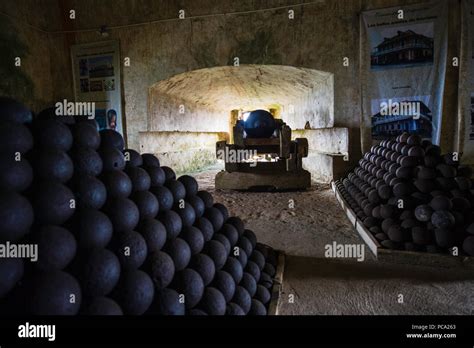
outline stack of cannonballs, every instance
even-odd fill
[[[439,147],[426,140],[422,140],[418,135],[410,135],[405,133],[392,140],[385,140],[371,148],[371,152],[365,154],[353,172],[336,185],[357,216],[381,244],[385,248],[402,250],[474,256],[474,193],[471,167],[460,165],[458,154],[454,153],[442,155]]]
[[[206,191],[199,191],[196,179],[186,175],[177,178],[171,168],[160,165],[159,160],[152,154],[141,154],[125,148],[122,136],[111,129],[98,132],[96,122],[82,117],[56,117],[52,109],[46,110],[33,119],[32,115],[22,104],[0,97],[0,245],[38,245],[38,260],[22,258],[0,258],[0,314],[66,315],[143,315],[266,315],[270,300],[277,259],[275,251],[257,241],[254,233],[244,228],[242,219],[230,215],[224,204],[213,203],[213,197]]]

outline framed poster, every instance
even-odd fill
[[[121,92],[120,50],[118,41],[107,41],[75,45],[71,47],[71,56],[72,60],[75,98],[76,102],[86,102],[95,103],[95,118],[99,126],[99,130],[106,129],[112,129],[117,131],[123,135],[123,122]]]

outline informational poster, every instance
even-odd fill
[[[428,3],[363,12],[361,37],[362,45],[362,81],[365,147],[370,146],[370,139],[380,140],[394,137],[404,132],[417,134],[438,144],[440,139],[440,129],[442,113],[442,104],[447,54],[447,30],[446,1],[435,1]]]
[[[118,41],[108,41],[102,42],[74,45],[71,49],[74,83],[74,89],[76,102],[90,102],[95,104],[95,118],[98,124],[100,130],[105,129],[112,129],[118,131],[123,135],[122,114],[121,88],[120,73],[120,54]]]
[[[460,129],[463,130],[459,136],[459,147],[462,154],[463,163],[474,164],[474,0],[464,0],[462,4],[461,39],[460,74],[459,88],[460,124]]]

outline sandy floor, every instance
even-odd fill
[[[208,190],[213,194],[216,202],[224,203],[232,215],[240,216],[245,222],[247,227],[256,233],[258,240],[286,253],[286,262],[283,285],[283,292],[279,305],[280,314],[441,314],[474,314],[474,274],[466,272],[381,264],[375,260],[367,247],[364,262],[358,262],[354,259],[325,259],[325,246],[334,242],[342,244],[364,244],[348,221],[329,186],[315,184],[311,189],[305,192],[259,193],[214,190],[214,177],[218,170],[214,167],[210,170],[193,174],[200,183],[200,188]],[[293,297],[295,303],[290,303]]]

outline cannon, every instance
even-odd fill
[[[302,159],[308,156],[308,141],[304,138],[291,139],[291,128],[280,119],[275,119],[271,113],[265,110],[256,110],[251,112],[245,120],[241,119],[236,121],[233,127],[233,143],[229,143],[225,140],[216,142],[216,152],[217,158],[224,161],[225,169],[216,175],[215,184],[217,189],[268,191],[301,190],[311,186],[311,177],[309,172],[302,168]]]

